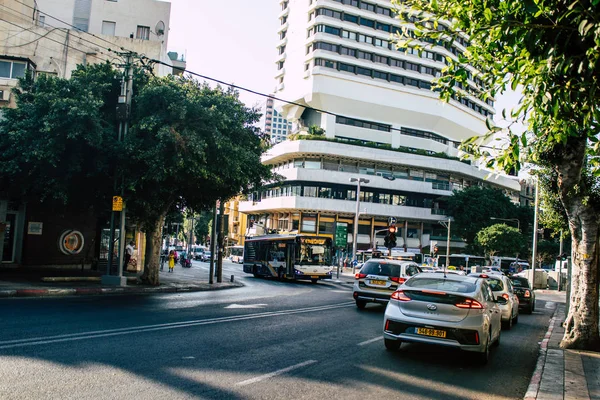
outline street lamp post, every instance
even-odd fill
[[[447,228],[447,237],[446,258],[446,264],[445,268],[448,268],[449,264],[450,256],[450,248],[451,228],[451,223],[453,219],[454,218],[449,216],[447,220],[439,221],[438,222],[442,225]]]
[[[369,184],[370,180],[363,178],[350,178],[350,182],[357,182],[356,201],[356,209],[354,221],[353,238],[353,248],[352,255],[353,271],[354,275],[356,267],[355,259],[356,261],[357,245],[357,240],[359,219],[360,199],[360,191],[361,183]]]
[[[507,221],[516,222],[517,224],[517,228],[519,231],[520,233],[520,220],[516,218],[504,218],[490,217],[490,220],[496,220]]]

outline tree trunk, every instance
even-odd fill
[[[151,285],[158,286],[159,282],[160,253],[162,245],[162,241],[161,228],[163,227],[166,216],[164,212],[158,219],[155,224],[148,229],[146,233],[147,241],[146,239],[145,261],[144,272],[141,278],[143,282]]]
[[[565,333],[561,344],[562,348],[595,350],[600,348],[599,323],[599,298],[598,265],[599,221],[597,213],[593,206],[587,201],[587,195],[592,188],[587,187],[586,182],[582,178],[582,171],[585,158],[586,138],[569,138],[561,158],[556,164],[558,175],[559,196],[567,214],[572,240],[572,266],[571,279],[570,306],[565,322]]]

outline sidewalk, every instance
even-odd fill
[[[136,273],[126,273],[128,283],[125,287],[102,285],[100,280],[102,273],[98,271],[73,269],[15,268],[17,269],[0,269],[0,298],[7,297],[40,297],[86,295],[129,294],[140,294],[190,292],[218,290],[245,286],[238,281],[230,282],[225,276],[222,283],[208,284],[208,276],[204,279],[191,279],[173,274],[160,273],[160,286],[145,285],[140,282]]]
[[[565,303],[559,303],[550,322],[549,328],[541,344],[537,365],[527,392],[525,396],[526,400],[532,399],[545,400],[582,399],[591,399],[600,400],[600,353],[571,350],[564,350],[559,347],[560,342],[564,334],[564,328],[562,324],[565,318]]]

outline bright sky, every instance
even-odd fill
[[[230,0],[226,1],[192,0],[170,0],[172,5],[169,38],[169,50],[187,54],[187,66],[188,70],[264,93],[272,93],[275,86],[274,80],[277,36],[279,21],[276,16],[281,12],[278,0]],[[496,121],[501,120],[501,112],[503,108],[510,110],[519,98],[518,94],[512,93],[498,99],[496,103]],[[264,105],[265,99],[259,96],[241,91],[241,99],[248,105]]]
[[[265,93],[272,93],[275,86],[275,64],[278,21],[277,16],[280,11],[280,4],[274,0],[230,0],[226,1],[192,0],[171,0],[171,16],[168,49],[172,51],[185,52],[187,56],[187,69],[214,78]],[[264,105],[265,99],[246,92],[241,92],[241,99],[250,106],[260,103]]]

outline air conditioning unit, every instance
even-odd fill
[[[6,89],[4,90],[0,90],[0,101],[7,102],[10,100],[11,91]]]

